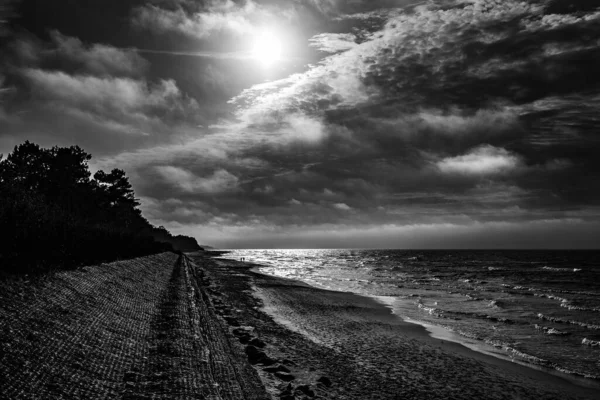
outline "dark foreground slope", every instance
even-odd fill
[[[4,399],[102,399],[106,398],[149,399],[265,399],[266,395],[257,373],[250,365],[241,347],[216,316],[196,278],[196,269],[184,258],[169,252],[157,255],[59,273],[36,283],[18,282],[4,282],[0,292],[0,397]]]

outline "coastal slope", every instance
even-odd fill
[[[246,356],[214,313],[195,277],[196,271],[185,257],[170,252],[157,255],[57,273],[35,282],[20,281],[2,282],[0,294],[0,397],[8,399],[48,399],[53,398],[98,399],[114,398],[133,399],[262,399],[269,398],[257,374],[248,362]]]

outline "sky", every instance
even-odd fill
[[[0,0],[0,153],[6,154],[26,139],[44,146],[77,144],[93,155],[91,169],[125,169],[149,221],[177,233],[195,236],[200,243],[227,248],[600,248],[600,215],[600,4],[594,0],[469,0],[463,1],[349,0]]]

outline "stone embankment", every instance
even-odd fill
[[[262,399],[269,398],[256,371],[250,364],[243,348],[224,322],[218,317],[197,276],[198,272],[188,258],[171,253],[82,268],[76,271],[61,272],[34,282],[22,281],[0,282],[0,397],[8,399],[186,399],[190,398],[219,400]]]

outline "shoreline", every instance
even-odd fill
[[[373,297],[347,292],[339,292],[318,288],[301,281],[264,274],[259,271],[260,264],[217,258],[221,263],[232,263],[244,268],[254,275],[280,284],[306,288],[314,294],[343,297],[352,303],[364,303],[376,315],[375,317],[361,316],[366,321],[372,319],[375,324],[383,322],[392,325],[404,338],[417,341],[421,344],[441,349],[444,353],[478,362],[499,370],[501,376],[514,378],[519,377],[532,381],[533,385],[551,388],[551,390],[564,391],[572,395],[583,396],[587,398],[594,398],[600,386],[593,380],[570,375],[549,369],[500,357],[467,347],[460,340],[450,341],[447,337],[437,338],[425,327],[416,321],[408,321],[393,312],[390,306]],[[277,321],[288,329],[296,331],[320,344],[327,343],[327,335],[315,334],[314,330],[306,327],[304,322],[288,318],[283,314],[289,313],[290,303],[282,305],[280,299],[273,299],[273,295],[264,289],[264,284],[258,284],[253,288],[264,304],[263,309]]]
[[[421,327],[432,340],[439,340],[445,343],[447,348],[451,348],[459,354],[492,364],[507,367],[521,366],[536,372],[521,371],[526,375],[546,379],[552,379],[556,378],[568,382],[568,384],[587,389],[594,389],[600,391],[600,380],[589,378],[577,372],[564,372],[558,369],[532,363],[493,350],[493,346],[482,341],[465,337],[444,327],[416,320],[396,313],[393,304],[397,296],[373,296],[350,292],[338,292],[346,293],[374,300],[390,310],[391,314],[405,323]],[[297,279],[285,278],[265,273],[259,270],[263,265],[250,262],[241,262],[252,266],[251,271],[255,273],[298,282],[318,290],[335,290],[321,288]],[[422,332],[414,336],[423,339]],[[387,297],[395,299],[387,302]],[[235,261],[229,259],[222,260]]]
[[[590,388],[600,390],[600,381],[592,378],[588,378],[577,373],[569,373],[563,372],[557,369],[535,364],[494,351],[492,351],[493,347],[483,341],[466,337],[441,326],[431,324],[400,315],[395,312],[392,305],[379,298],[385,296],[367,296],[378,300],[386,307],[390,309],[393,314],[407,323],[422,326],[428,333],[431,338],[449,342],[455,343],[473,352],[505,362],[522,366],[566,381],[573,385],[585,388]],[[460,353],[473,357],[471,353],[464,351],[460,351]],[[494,363],[491,359],[485,359],[487,362]]]
[[[162,254],[58,273],[43,281],[4,286],[0,319],[4,324],[0,369],[8,379],[0,383],[0,392],[12,398],[59,398],[202,398],[271,400],[442,399],[522,399],[537,398],[563,400],[597,398],[598,390],[579,386],[543,372],[473,351],[459,344],[434,338],[423,326],[405,321],[376,299],[351,293],[319,289],[297,280],[276,277],[255,271],[257,264],[210,258],[201,253]]]

